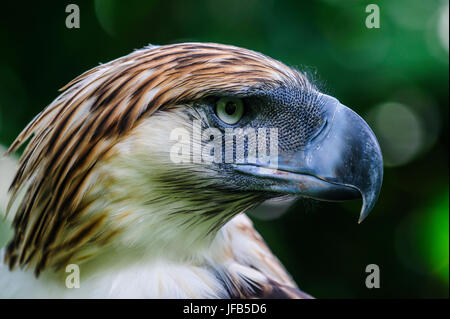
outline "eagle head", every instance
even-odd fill
[[[362,118],[335,98],[320,92],[304,73],[257,52],[233,46],[208,43],[183,43],[163,46],[150,46],[89,70],[68,84],[60,95],[27,126],[10,148],[11,153],[31,137],[11,188],[13,194],[10,207],[15,207],[15,235],[8,247],[6,258],[11,268],[17,265],[33,265],[37,274],[49,265],[58,268],[70,262],[86,260],[106,249],[122,251],[139,248],[151,255],[195,258],[216,240],[221,228],[236,215],[271,198],[287,195],[333,201],[362,198],[361,221],[373,207],[380,190],[383,172],[381,152],[374,134]]]

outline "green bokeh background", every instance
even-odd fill
[[[173,1],[169,0],[135,1],[97,0],[99,1],[44,2],[26,4],[4,3],[0,14],[0,144],[9,145],[20,131],[37,113],[57,96],[57,90],[76,76],[90,68],[126,54],[149,43],[162,44],[190,41],[202,41],[232,44],[259,51],[308,72],[322,89],[355,110],[375,126],[387,163],[383,187],[378,203],[369,217],[361,225],[356,223],[361,203],[315,203],[311,205],[296,203],[281,218],[270,220],[254,219],[256,227],[302,288],[313,296],[324,298],[448,298],[449,258],[448,119],[448,1],[399,0],[395,1],[296,1],[247,1],[227,0]],[[365,6],[374,2],[380,6],[381,29],[365,28]],[[365,266],[376,263],[381,269],[381,289],[365,288]],[[67,29],[65,8],[68,3],[78,3],[81,13],[81,29]],[[442,12],[447,12],[447,25],[443,27],[444,39],[438,32]],[[401,108],[389,108],[381,115],[380,106],[386,103],[401,103]],[[8,233],[6,225],[0,225],[0,245],[4,244]],[[411,145],[418,144],[416,150],[409,155]]]

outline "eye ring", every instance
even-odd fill
[[[244,113],[244,104],[242,100],[238,98],[230,97],[221,97],[216,103],[215,113],[220,120],[227,124],[232,125],[237,123],[242,117]]]

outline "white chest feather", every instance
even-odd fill
[[[257,232],[249,233],[252,222],[243,214],[236,217],[220,231],[210,248],[197,258],[192,260],[176,261],[154,256],[150,258],[145,257],[137,258],[135,253],[131,254],[124,252],[122,257],[116,255],[102,258],[95,262],[80,265],[80,283],[79,288],[70,288],[66,286],[67,276],[72,276],[73,272],[55,274],[50,271],[43,272],[37,280],[34,276],[32,271],[17,270],[10,272],[5,264],[0,265],[0,298],[230,298],[229,290],[234,286],[244,286],[249,289],[249,280],[255,282],[265,282],[267,277],[295,286],[276,259],[263,243],[259,241]]]

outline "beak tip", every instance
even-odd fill
[[[372,210],[375,205],[376,200],[377,201],[379,193],[381,186],[381,180],[376,190],[365,194],[363,193],[362,192],[362,197],[363,203],[358,221],[358,224],[361,224],[363,220],[367,219],[366,218]]]
[[[365,215],[361,214],[358,220],[358,224],[361,224],[365,218],[366,218],[368,214],[363,214]]]
[[[366,208],[366,207],[362,206],[364,207],[362,209],[358,220],[358,224],[361,224],[369,214],[369,212]]]

